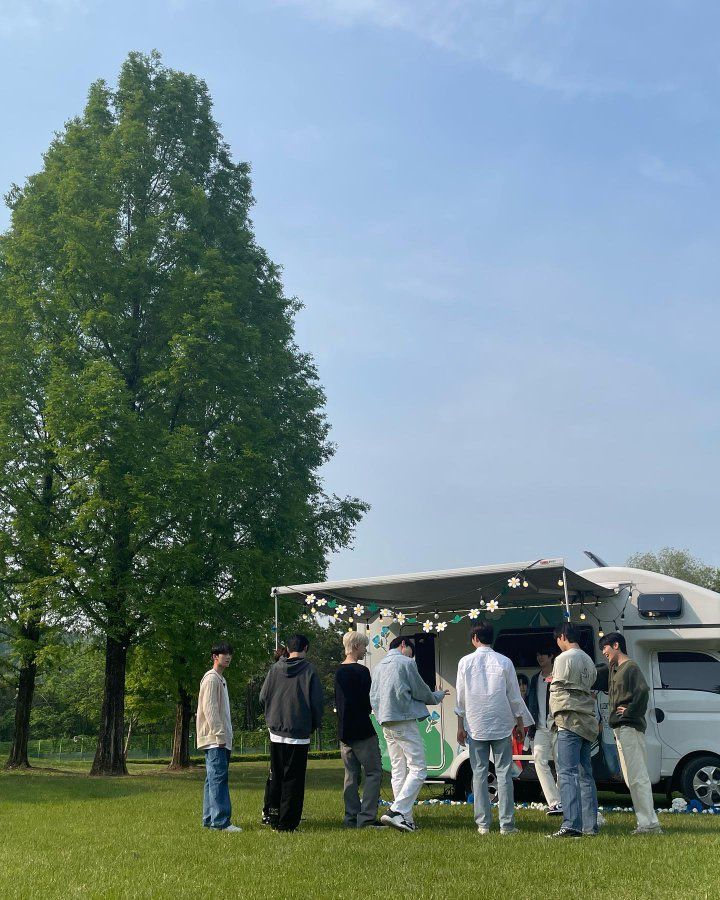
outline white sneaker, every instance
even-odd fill
[[[510,828],[501,829],[500,834],[503,835],[513,835],[519,833],[519,829],[514,826],[508,827]]]
[[[242,832],[242,828],[231,824],[220,830],[224,833],[230,832],[234,833],[238,832]]]
[[[478,826],[477,830],[479,835],[488,835],[490,831],[489,827],[483,826]]]

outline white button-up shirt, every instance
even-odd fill
[[[515,670],[510,659],[496,652],[489,646],[481,645],[472,653],[461,658],[458,665],[456,688],[456,714],[463,718],[466,732],[474,740],[500,740],[508,737],[512,732],[518,718],[522,717],[526,726],[533,724],[533,720],[521,696]]]

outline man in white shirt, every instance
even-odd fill
[[[492,752],[499,797],[500,834],[507,835],[517,832],[514,822],[514,797],[512,777],[512,735],[514,730],[518,740],[524,740],[524,728],[534,723],[521,696],[513,664],[508,658],[495,652],[491,646],[494,635],[493,626],[486,622],[472,628],[471,639],[476,651],[460,659],[457,675],[455,711],[458,717],[457,741],[462,746],[469,740],[470,760],[473,772],[474,812],[479,834],[489,834],[492,816],[488,787],[489,759]]]

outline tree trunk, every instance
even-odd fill
[[[190,764],[189,740],[191,719],[191,699],[189,693],[180,685],[178,689],[178,696],[176,706],[176,717],[173,741],[172,757],[169,768],[173,770],[188,768]]]
[[[30,720],[36,677],[36,649],[23,656],[19,674],[12,743],[9,757],[6,764],[6,768],[30,768],[28,757],[28,747]],[[21,634],[26,640],[32,641],[36,648],[40,634],[40,628],[38,624],[32,622],[21,627]]]
[[[128,775],[124,751],[124,718],[125,684],[127,656],[127,643],[108,636],[106,642],[106,656],[104,690],[100,729],[96,752],[91,770],[91,775]]]

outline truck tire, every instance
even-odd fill
[[[472,792],[472,784],[473,776],[471,767],[469,761],[466,761],[459,770],[455,781],[455,799],[464,802]],[[490,762],[488,777],[488,790],[491,803],[497,802],[498,797],[497,782],[493,764]]]
[[[680,786],[683,795],[688,802],[696,800],[708,807],[720,804],[720,757],[708,754],[690,760],[683,768],[680,775]]]

